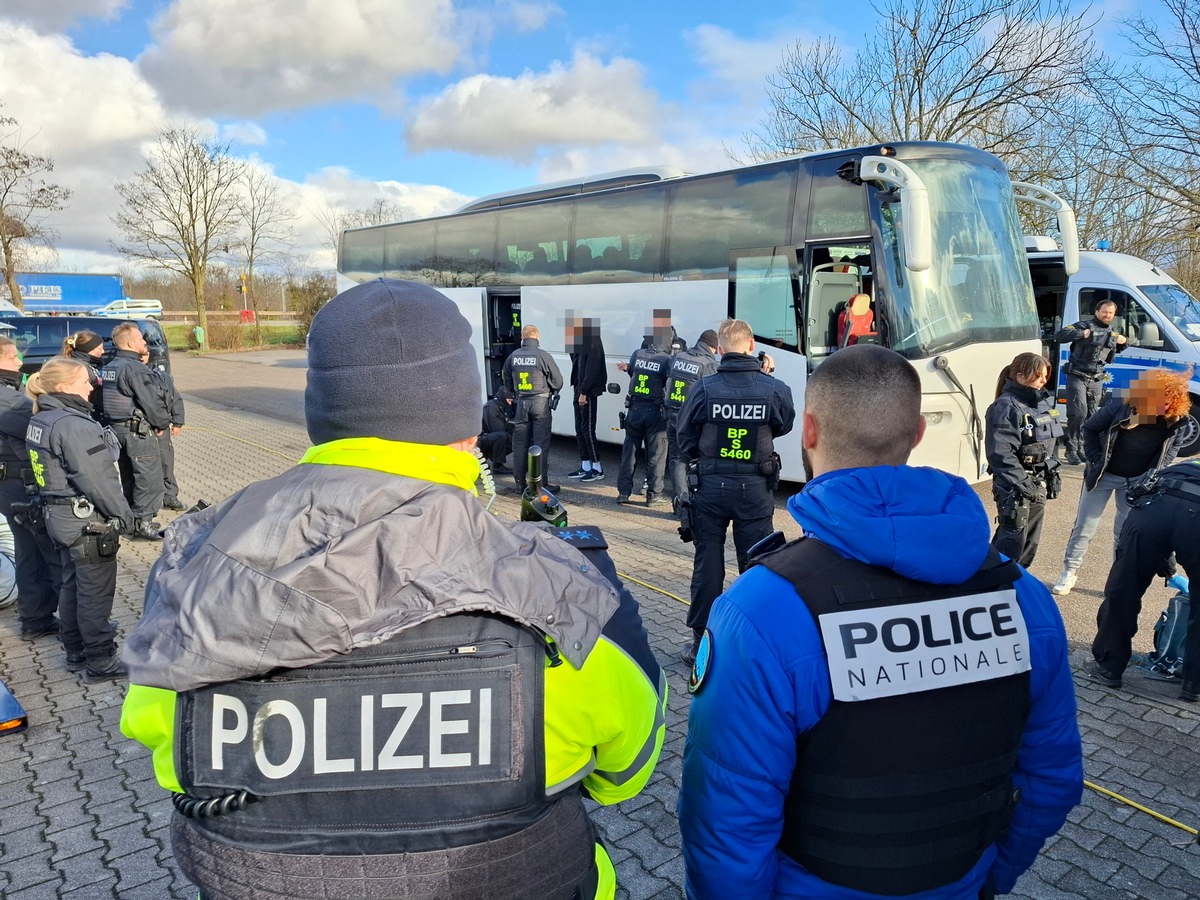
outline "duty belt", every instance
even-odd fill
[[[1200,501],[1200,486],[1182,479],[1171,478],[1160,481],[1156,490],[1177,496],[1190,501]]]
[[[43,495],[41,499],[44,504],[51,505],[73,505],[77,499],[81,498],[77,496],[65,497],[54,496],[48,497]]]
[[[740,462],[725,460],[713,460],[707,461],[701,460],[699,464],[700,474],[752,475],[764,475],[757,463]]]

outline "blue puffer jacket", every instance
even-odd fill
[[[828,884],[776,849],[782,826],[782,809],[794,767],[797,736],[816,725],[832,701],[829,673],[817,625],[790,582],[762,566],[747,570],[714,605],[709,622],[713,654],[708,674],[692,702],[679,805],[689,898],[818,898],[864,900],[878,896]],[[839,470],[817,477],[789,501],[789,510],[806,532],[847,556],[925,582],[956,585],[975,573],[987,554],[990,522],[979,499],[966,481],[932,469],[881,467]],[[1022,793],[1006,839],[986,850],[973,870],[959,882],[909,897],[921,900],[975,900],[990,871],[1000,894],[1008,892],[1080,799],[1083,773],[1075,700],[1064,626],[1047,588],[1026,573],[1015,586],[1031,643],[1031,709],[1013,780]],[[879,752],[887,752],[887,735],[880,735]]]

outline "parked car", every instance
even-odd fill
[[[111,340],[112,330],[124,320],[91,316],[24,316],[3,320],[10,328],[2,332],[16,343],[23,357],[22,372],[29,374],[38,371],[47,360],[61,354],[63,340],[70,334],[85,330],[94,332],[105,339],[104,361],[110,360],[115,350]],[[170,372],[169,348],[161,325],[154,319],[134,320],[145,337],[150,354],[149,366]]]
[[[91,311],[91,315],[109,317],[125,320],[142,319],[150,318],[161,319],[163,311],[161,303],[158,299],[136,299],[124,298],[112,301],[104,306]]]

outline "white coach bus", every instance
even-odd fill
[[[750,322],[758,345],[775,358],[777,376],[789,384],[800,409],[808,374],[838,347],[838,315],[854,293],[871,296],[875,331],[857,338],[885,345],[908,357],[921,374],[927,432],[912,461],[978,481],[984,478],[981,413],[991,401],[998,372],[1019,352],[1040,350],[1039,323],[1015,201],[1026,200],[1056,211],[1068,256],[1078,247],[1073,214],[1067,205],[1048,192],[1012,182],[1001,160],[965,145],[913,142],[821,152],[698,176],[667,169],[629,171],[484,197],[449,215],[344,231],[339,252],[339,288],[382,276],[427,282],[452,298],[474,326],[485,392],[495,392],[502,362],[518,343],[521,322],[538,325],[543,345],[569,373],[563,323],[572,314],[597,321],[608,358],[609,382],[623,394],[628,380],[615,367],[640,346],[654,309],[668,309],[679,335],[691,343],[730,315]],[[794,433],[776,442],[787,480],[803,481],[799,419]],[[619,398],[599,404],[600,438],[620,443]],[[555,434],[573,434],[573,418],[563,405],[554,419]]]

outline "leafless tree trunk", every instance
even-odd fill
[[[243,224],[243,236],[240,242],[244,250],[246,300],[255,314],[255,343],[260,342],[259,323],[260,301],[256,279],[257,267],[272,261],[283,261],[294,242],[294,231],[292,224],[297,218],[295,210],[280,194],[278,181],[270,172],[255,166],[246,166],[242,182],[241,213]]]
[[[367,205],[359,209],[352,209],[336,203],[327,195],[321,207],[311,211],[323,228],[324,245],[331,250],[336,258],[339,251],[342,232],[346,229],[405,221],[414,217],[410,209],[385,197],[376,197]]]
[[[21,260],[21,252],[37,242],[50,247],[56,234],[46,223],[51,214],[64,208],[72,193],[69,188],[47,182],[44,177],[54,170],[53,158],[28,152],[29,142],[22,139],[20,128],[15,119],[0,116],[0,248],[5,282],[13,304],[24,310],[22,295],[15,276]]]
[[[229,154],[229,147],[203,137],[196,128],[167,128],[160,133],[145,165],[131,180],[115,185],[123,206],[113,220],[123,235],[123,243],[115,248],[121,253],[154,267],[179,273],[192,284],[198,324],[207,330],[205,280],[208,266],[213,257],[235,239],[240,222],[239,189],[245,164]]]

